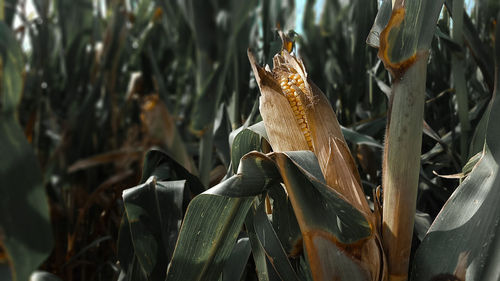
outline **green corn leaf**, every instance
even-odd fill
[[[21,98],[23,86],[23,56],[20,48],[10,29],[5,22],[0,21],[0,41],[0,112],[8,114],[13,114],[16,110]]]
[[[27,281],[30,275],[48,256],[52,250],[53,242],[50,222],[48,201],[44,189],[42,172],[37,159],[20,126],[16,117],[16,110],[21,98],[23,83],[22,79],[23,65],[20,49],[12,33],[4,22],[0,20],[0,73],[0,154],[3,158],[0,162],[0,213],[0,242],[6,253],[13,281]]]
[[[2,157],[0,164],[0,176],[2,183],[0,187],[0,226],[1,240],[11,266],[11,270],[14,281],[27,281],[30,275],[48,256],[52,250],[53,241],[50,223],[48,201],[43,187],[42,174],[38,161],[30,145],[27,141],[17,121],[13,116],[1,116],[0,121],[0,153]]]
[[[379,148],[380,148],[384,147],[377,141],[372,137],[358,132],[352,129],[341,126],[341,129],[344,136],[346,140],[357,145],[364,144]]]
[[[380,47],[380,34],[387,24],[391,16],[392,10],[392,4],[391,0],[384,0],[379,8],[378,12],[373,25],[368,36],[366,41],[368,45],[376,48]]]
[[[126,214],[126,220],[122,225],[119,246],[123,246],[123,249],[119,248],[119,256],[122,266],[127,270],[131,265],[131,261],[136,258],[141,270],[147,280],[164,280],[165,276],[165,266],[172,256],[179,231],[179,226],[183,216],[183,206],[186,200],[189,196],[186,186],[186,181],[170,181],[166,182],[156,181],[155,177],[151,177],[144,184],[128,189],[123,192],[123,197]],[[132,258],[129,245],[133,245],[133,256]]]
[[[491,91],[493,90],[494,86],[494,68],[491,63],[492,51],[488,46],[489,45],[483,43],[479,37],[479,33],[471,19],[467,14],[466,11],[463,11],[463,32],[464,38],[470,51],[472,52],[473,56],[479,67],[483,75],[485,81]],[[453,1],[449,0],[446,0],[445,3],[448,11],[453,19],[456,16],[453,13]]]
[[[269,259],[273,267],[278,273],[282,280],[299,281],[299,279],[291,265],[280,241],[264,210],[265,203],[261,201],[256,211],[254,218],[254,226],[258,237],[261,244],[266,251],[266,255]]]
[[[482,158],[464,182],[460,185],[447,202],[444,208],[436,218],[416,253],[412,271],[412,280],[430,280],[438,275],[453,274],[460,278],[464,278],[463,272],[467,272],[467,280],[498,280],[500,273],[498,262],[500,250],[499,226],[500,202],[500,195],[498,191],[500,187],[499,166],[499,158],[493,156],[489,148],[486,148]]]
[[[244,237],[239,239],[235,245],[229,258],[223,269],[223,281],[241,280],[242,276],[247,268],[248,261],[251,251],[251,247],[250,242],[248,237]]]
[[[204,191],[205,188],[198,178],[190,173],[181,165],[166,153],[159,149],[151,149],[146,154],[144,161],[141,180],[141,183],[143,183],[152,176],[156,177],[158,181],[168,181],[185,179],[193,195],[196,195]]]
[[[255,152],[248,154],[240,160],[239,173],[194,198],[189,205],[181,230],[172,261],[168,269],[167,280],[218,280],[224,265],[230,255],[255,196],[265,191],[279,177],[273,163],[262,154]]]
[[[287,254],[291,254],[293,250],[301,250],[301,248],[293,248],[299,245],[297,244],[302,238],[299,226],[289,198],[284,189],[281,185],[275,185],[268,192],[269,197],[273,200],[272,207],[273,207],[272,220],[273,227],[281,243]]]
[[[273,280],[271,277],[273,269],[272,266],[268,267],[268,263],[264,249],[257,236],[256,231],[254,227],[253,218],[256,212],[255,207],[251,207],[245,220],[245,225],[251,246],[252,255],[255,263],[255,270],[257,277],[259,281],[266,281]]]
[[[245,126],[240,129],[235,130],[236,135],[231,143],[231,159],[233,166],[233,172],[236,172],[238,169],[239,161],[243,155],[254,150],[261,151],[262,143],[267,137],[264,125],[262,121],[249,127],[245,127]]]
[[[412,273],[412,281],[429,280],[438,276],[455,276],[462,280],[498,280],[500,276],[500,223],[500,176],[500,130],[496,122],[500,117],[500,104],[498,83],[500,79],[500,72],[496,71],[496,88],[491,101],[483,116],[485,132],[485,143],[482,155],[470,173],[451,196],[431,226],[415,256]],[[496,66],[500,65],[500,42],[496,41]],[[500,36],[500,27],[497,27],[496,36]]]

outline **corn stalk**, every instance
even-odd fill
[[[453,53],[451,65],[452,69],[453,86],[455,90],[456,99],[458,108],[458,115],[460,123],[461,132],[460,137],[460,149],[462,164],[466,163],[468,155],[468,142],[470,131],[470,127],[467,90],[466,86],[465,67],[465,52],[464,51]],[[455,16],[453,20],[452,38],[458,45],[462,47],[464,42],[463,29],[463,17],[459,16]],[[462,15],[464,8],[464,0],[454,0],[453,13],[455,15]]]
[[[379,47],[378,55],[393,78],[391,94],[389,104],[383,165],[383,206],[382,241],[388,264],[389,280],[407,280],[411,244],[414,222],[420,165],[420,161],[423,115],[425,95],[426,72],[429,49],[436,23],[443,1],[404,1],[384,1],[381,7],[367,41],[371,45]]]

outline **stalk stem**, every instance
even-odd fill
[[[422,129],[425,95],[425,87],[428,52],[418,54],[415,62],[398,79],[393,82],[389,116],[389,122],[387,126],[383,168],[383,224],[382,228],[383,246],[387,257],[389,272],[389,280],[407,280],[407,276],[414,223],[420,166],[420,160],[422,136]]]
[[[468,99],[465,74],[465,53],[452,53],[452,75],[458,109],[458,115],[461,129],[460,140],[460,144],[461,164],[464,165],[468,159],[468,149],[469,143],[468,143],[470,131],[471,128],[469,118]],[[455,0],[453,7],[453,15],[457,15],[453,19],[452,39],[458,44],[463,47],[463,16],[462,18],[463,12],[464,0]]]

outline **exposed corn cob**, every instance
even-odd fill
[[[298,73],[290,73],[288,74],[283,74],[279,80],[280,82],[280,86],[286,98],[287,98],[291,108],[295,116],[296,121],[304,136],[307,142],[308,146],[311,151],[315,151],[314,150],[311,137],[311,133],[305,112],[304,106],[301,101],[297,89],[298,87],[302,92],[306,92],[305,83]]]
[[[283,49],[273,57],[273,67],[260,67],[250,51],[248,53],[252,68],[261,92],[260,103],[260,110],[273,151],[312,150],[316,156],[327,184],[346,197],[349,202],[370,216],[371,210],[365,198],[355,164],[343,136],[335,114],[326,97],[318,87],[309,79],[303,61],[292,53],[293,42],[281,32],[279,32],[283,42]]]

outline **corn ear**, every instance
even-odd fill
[[[255,58],[249,49],[248,56],[258,85],[261,93],[260,102],[260,110],[273,151],[278,152],[282,151],[309,150],[314,152],[316,156],[323,175],[328,186],[336,191],[352,205],[364,214],[372,229],[372,235],[362,242],[355,245],[343,245],[349,257],[354,257],[362,272],[367,273],[368,280],[385,280],[387,275],[387,269],[378,228],[378,219],[370,209],[363,192],[359,175],[354,160],[351,155],[334,112],[323,92],[308,78],[306,70],[302,60],[294,56],[292,52],[293,43],[280,31],[283,44],[282,50],[273,59],[273,70],[268,65],[264,68],[258,65]],[[338,257],[331,257],[331,261],[326,262],[316,259],[324,249],[314,242],[318,233],[317,229],[305,227],[304,221],[301,229],[315,280],[329,280],[337,275],[339,269],[330,266],[338,263]],[[297,215],[298,221],[302,220],[301,216]],[[296,210],[296,214],[300,214],[300,210]]]
[[[302,60],[291,53],[292,47],[291,40],[280,31],[280,35],[283,42],[283,48],[273,59],[273,70],[259,66],[250,50],[248,52],[249,59],[258,85],[261,93],[260,102],[260,109],[273,151],[312,150],[318,159],[322,171],[328,185],[346,197],[349,202],[369,217],[371,213],[362,189],[358,172],[341,131],[337,118],[325,95],[309,78]]]
[[[248,54],[261,94],[260,99],[260,111],[265,123],[267,133],[274,151],[307,150],[309,149],[308,145],[295,120],[295,116],[289,105],[289,101],[281,92],[279,84],[275,81],[272,75],[257,64],[253,55],[249,49]]]

